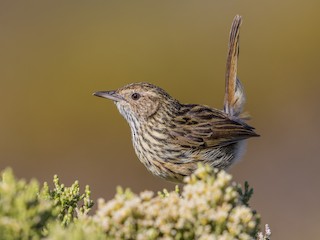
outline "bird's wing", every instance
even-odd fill
[[[199,148],[218,147],[225,146],[250,137],[258,136],[250,126],[240,120],[238,121],[229,118],[227,114],[219,110],[199,105],[184,105],[181,109],[179,114],[173,119],[170,133],[172,139],[175,143],[187,148]]]

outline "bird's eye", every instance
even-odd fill
[[[131,97],[133,100],[137,100],[141,97],[139,93],[133,93],[131,96]]]

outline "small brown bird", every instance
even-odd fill
[[[243,152],[245,139],[258,136],[251,126],[247,125],[241,115],[244,102],[244,93],[240,81],[236,78],[238,51],[239,29],[241,22],[241,17],[236,15],[230,33],[229,52],[227,62],[225,106],[223,111],[202,105],[194,104],[183,104],[169,95],[166,91],[149,83],[135,83],[127,85],[115,91],[104,91],[94,92],[95,96],[106,98],[114,101],[119,111],[130,125],[134,149],[139,159],[152,174],[171,181],[181,182],[185,176],[190,175],[197,167],[199,163],[207,164],[222,169],[226,168],[240,158]]]

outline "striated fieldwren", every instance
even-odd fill
[[[119,111],[127,121],[131,129],[133,145],[136,153],[140,160],[152,174],[171,181],[181,182],[184,177],[190,175],[197,167],[199,163],[208,164],[214,167],[222,169],[226,168],[240,158],[243,152],[245,139],[258,136],[254,131],[252,127],[245,123],[245,118],[241,116],[245,98],[243,88],[237,76],[237,63],[239,51],[239,30],[241,23],[241,16],[236,16],[231,27],[226,77],[226,89],[224,107],[224,111],[197,104],[183,104],[169,95],[166,91],[149,83],[135,83],[127,85],[115,91],[104,91],[94,92],[95,96],[106,98],[114,101]]]

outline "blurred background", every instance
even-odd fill
[[[7,1],[1,0],[0,8],[0,169],[11,166],[18,177],[29,179],[36,178],[40,181],[52,181],[53,174],[58,174],[62,182],[69,184],[78,179],[83,188],[86,183],[91,186],[94,200],[100,197],[108,199],[113,196],[117,185],[129,187],[137,192],[147,189],[156,191],[164,188],[173,189],[174,185],[150,175],[136,157],[132,146],[129,127],[112,102],[91,96],[95,90],[112,90],[132,82],[146,81],[160,86],[183,103],[199,103],[222,108],[224,93],[224,77],[229,29],[234,16],[238,14],[243,15],[243,24],[241,29],[239,73],[247,94],[247,109],[254,118],[249,123],[255,127],[262,138],[249,140],[247,152],[243,160],[229,171],[240,184],[247,180],[255,190],[251,204],[262,216],[262,224],[269,223],[275,239],[316,239],[320,232],[319,150],[320,118],[319,99],[320,37],[319,18],[320,0],[264,1],[190,1]]]

